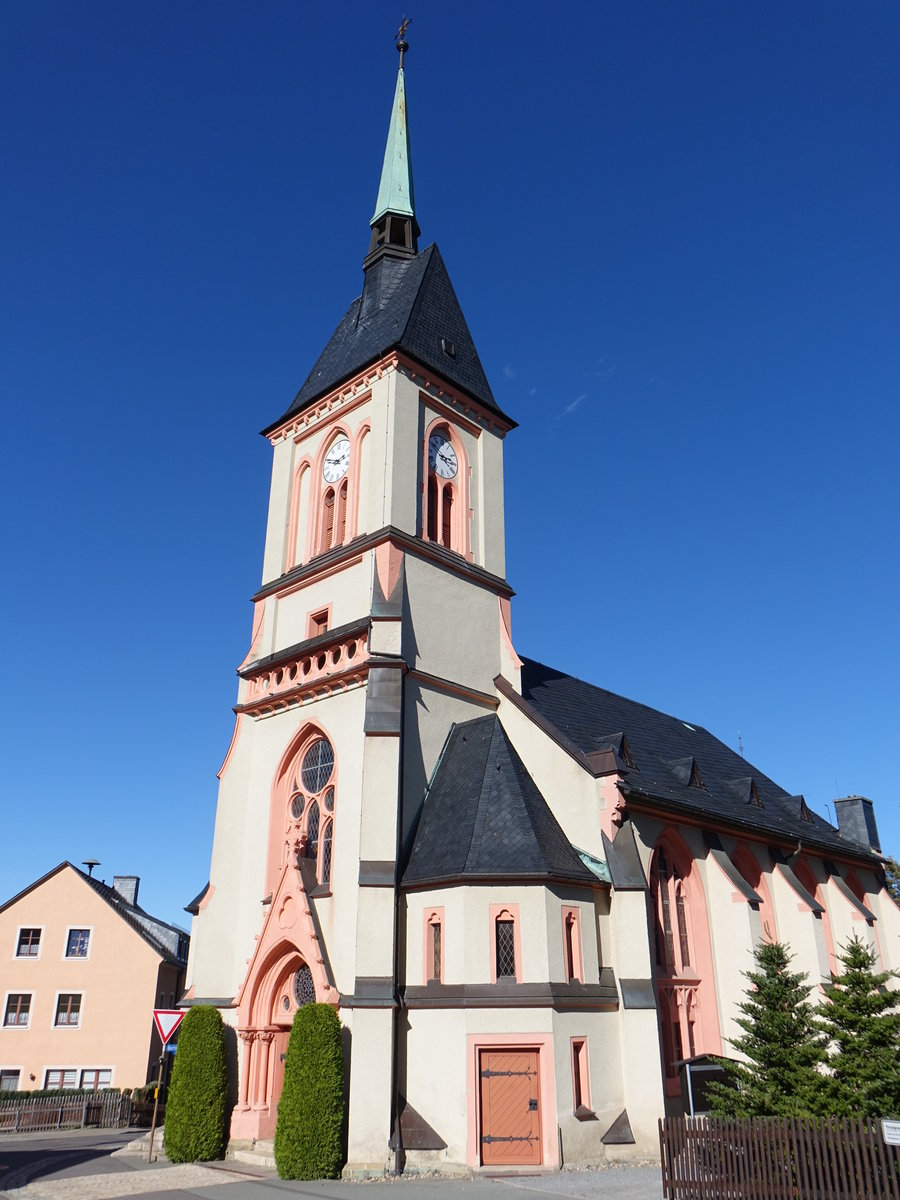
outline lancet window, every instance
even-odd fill
[[[288,805],[288,842],[294,848],[298,859],[314,860],[316,867],[316,876],[321,885],[330,886],[333,866],[333,823],[336,797],[335,778],[336,763],[333,747],[326,737],[315,735],[298,756],[292,777]]]

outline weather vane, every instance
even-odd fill
[[[395,36],[395,42],[400,55],[400,67],[403,67],[404,58],[405,52],[410,48],[406,39],[406,31],[412,22],[412,18],[403,17],[400,26]]]

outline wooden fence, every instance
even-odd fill
[[[666,1200],[900,1200],[900,1147],[885,1144],[881,1122],[862,1119],[793,1119],[761,1118],[736,1120],[699,1118],[666,1118],[659,1122],[663,1189]]]
[[[153,1103],[135,1101],[117,1092],[110,1091],[23,1098],[0,1102],[0,1132],[31,1132],[40,1130],[93,1127],[110,1128],[150,1125]],[[164,1106],[160,1105],[159,1122],[164,1118]]]

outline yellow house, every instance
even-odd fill
[[[153,1008],[174,1007],[181,993],[189,942],[189,934],[148,914],[137,904],[139,877],[115,876],[111,886],[65,861],[0,907],[0,999],[3,1005],[0,1032],[0,1091],[79,1087],[140,1086],[147,1080],[150,1065],[162,1049],[153,1025]]]

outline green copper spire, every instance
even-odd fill
[[[369,224],[373,225],[388,212],[400,215],[414,217],[414,197],[405,88],[404,70],[401,64],[398,73],[390,124],[388,134],[380,183],[374,214]]]
[[[409,21],[404,19],[396,38],[400,61],[379,189],[374,213],[371,219],[372,237],[369,254],[363,266],[367,267],[386,254],[394,258],[415,256],[417,249],[417,239],[420,231],[416,220],[404,75],[404,57],[409,48],[405,36]]]

